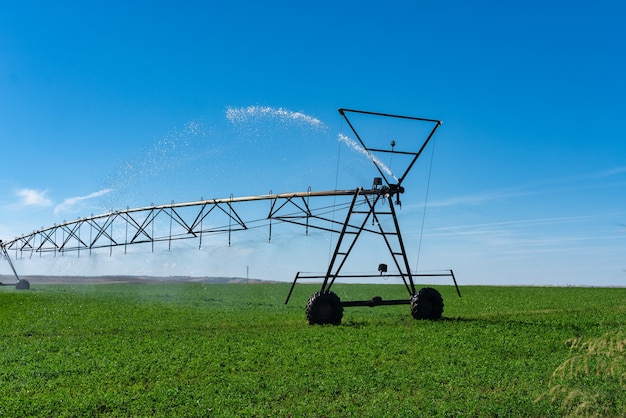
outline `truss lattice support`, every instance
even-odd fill
[[[394,205],[394,194],[403,192],[403,189],[391,189],[383,186],[376,195],[366,195],[362,197],[366,204],[362,210],[354,209],[359,195],[355,193],[334,252],[322,285],[322,291],[328,291],[338,277],[342,277],[341,271],[363,231],[375,232],[382,237],[387,249],[404,284],[411,295],[415,293],[415,287],[414,282],[397,218]],[[381,221],[383,217],[393,220],[393,228],[385,229]],[[351,232],[357,219],[359,228]],[[374,230],[367,228],[369,221],[374,226]],[[381,206],[387,208],[381,210]]]
[[[334,219],[333,212],[347,208],[346,203],[312,206],[312,198],[347,196],[358,196],[361,204],[366,204],[365,197],[379,195],[382,189],[375,187],[368,189],[294,192],[241,197],[234,197],[124,209],[77,219],[37,230],[3,243],[3,251],[12,253],[17,258],[31,257],[35,254],[77,252],[79,256],[83,252],[106,248],[111,252],[114,247],[126,247],[136,244],[151,244],[154,251],[154,243],[167,241],[169,249],[174,241],[186,239],[197,239],[202,247],[202,237],[214,234],[228,234],[229,245],[232,233],[253,228],[268,227],[270,240],[272,221],[289,223],[304,226],[307,234],[310,229],[338,232],[344,223]],[[247,218],[243,203],[269,201],[269,210],[264,218]],[[348,224],[348,230],[362,229],[361,225]],[[373,228],[364,228],[370,232],[379,233]]]

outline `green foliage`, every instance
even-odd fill
[[[453,287],[438,286],[446,304],[442,321],[414,321],[407,305],[371,308],[346,308],[341,326],[309,326],[304,318],[304,305],[317,286],[297,285],[289,305],[284,304],[289,285],[128,284],[124,285],[36,285],[29,291],[0,288],[0,416],[490,416],[624,415],[624,320],[626,313],[626,289],[479,287],[462,288],[463,297],[459,299]],[[387,299],[407,297],[405,288],[393,285],[334,285],[333,290],[344,300],[370,299],[374,295]]]

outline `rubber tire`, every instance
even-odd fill
[[[343,315],[343,307],[339,298],[333,291],[318,291],[311,296],[306,305],[306,318],[310,325],[317,324],[323,325],[325,324],[340,325]]]
[[[420,320],[422,319],[437,320],[441,318],[444,306],[443,299],[439,292],[435,288],[426,287],[419,290],[416,294],[412,295],[410,302],[411,312],[413,318]]]
[[[29,281],[24,279],[20,279],[17,283],[16,285],[16,289],[19,290],[28,290],[30,289],[30,285]]]

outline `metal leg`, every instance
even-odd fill
[[[2,241],[0,239],[0,251],[2,255],[7,261],[15,276],[18,283],[20,282],[20,279],[18,274],[5,247]]]

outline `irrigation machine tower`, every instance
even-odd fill
[[[411,271],[395,207],[401,205],[401,196],[405,191],[403,183],[441,124],[439,120],[347,109],[338,109],[356,139],[350,145],[368,157],[378,172],[370,188],[360,187],[350,190],[311,191],[222,198],[118,210],[58,224],[0,243],[0,256],[6,259],[17,281],[16,289],[29,289],[29,281],[20,278],[11,260],[10,253],[17,258],[31,257],[35,254],[53,253],[55,257],[69,252],[90,253],[94,250],[107,248],[111,255],[114,247],[123,247],[125,253],[130,244],[152,244],[166,242],[170,250],[172,242],[183,239],[196,239],[202,248],[203,237],[227,233],[230,246],[232,233],[258,227],[259,222],[268,227],[270,241],[273,222],[281,222],[304,226],[307,234],[310,228],[339,234],[325,274],[296,273],[284,304],[289,302],[296,283],[300,280],[314,279],[322,282],[321,288],[310,297],[306,305],[306,319],[311,324],[341,324],[344,308],[357,306],[410,305],[412,316],[416,319],[439,319],[442,315],[444,303],[440,293],[432,287],[417,289],[414,279],[418,277],[448,276],[452,278],[459,298],[460,292],[452,269],[437,273],[419,274]],[[408,293],[408,298],[385,300],[377,296],[369,300],[343,301],[331,289],[337,280],[374,278],[382,276],[401,279]],[[376,274],[344,274],[343,270],[358,241],[363,241],[366,236],[381,238],[388,253],[389,264],[379,262]],[[423,127],[418,138],[411,134],[407,136],[399,132],[385,132],[377,137],[375,146],[368,146],[355,127],[354,118],[385,118],[409,124],[419,124]],[[238,208],[241,203],[269,201],[269,211],[264,218],[248,220]],[[311,199],[348,197],[350,202],[317,208],[312,205]],[[396,177],[383,162],[383,158],[396,159],[405,170]],[[334,213],[340,210],[346,213],[343,222],[335,219]],[[381,146],[381,138],[388,142]]]

